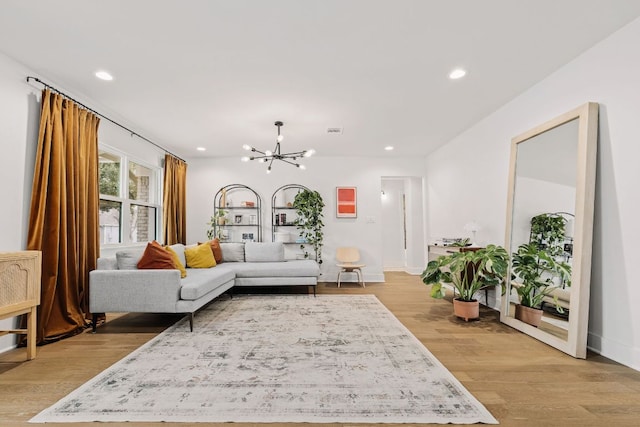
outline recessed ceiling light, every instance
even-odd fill
[[[206,148],[204,147],[197,147],[197,150],[200,151],[206,151]]]
[[[391,151],[394,150],[394,147],[392,146],[387,146],[383,148],[387,151]]]
[[[449,74],[449,78],[452,79],[458,79],[463,77],[466,75],[466,71],[464,69],[458,68],[459,69],[455,69]]]
[[[109,73],[105,71],[99,71],[95,73],[95,75],[96,77],[102,80],[108,81],[112,81],[113,80],[113,76]]]

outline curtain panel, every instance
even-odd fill
[[[42,94],[42,107],[31,201],[27,249],[42,251],[42,269],[41,304],[38,309],[37,342],[42,343],[54,341],[78,333],[87,326],[86,319],[90,318],[88,289],[89,272],[95,269],[100,247],[99,242],[98,135],[99,118],[72,101],[45,88]]]
[[[186,185],[187,163],[166,153],[164,165],[163,206],[163,239],[166,245],[178,243],[186,244]]]

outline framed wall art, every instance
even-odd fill
[[[357,218],[357,187],[336,187],[336,217],[341,218]]]

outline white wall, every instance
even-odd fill
[[[635,265],[640,256],[640,228],[637,223],[640,201],[638,195],[640,146],[638,142],[640,117],[640,19],[637,19],[469,129],[427,158],[428,226],[430,237],[461,234],[466,219],[472,216],[484,227],[477,235],[482,243],[504,243],[504,238],[509,154],[511,138],[588,101],[600,102],[598,169],[596,200],[589,329],[589,347],[605,356],[640,370],[640,311],[636,306],[640,298]]]
[[[382,262],[381,204],[380,199],[381,177],[413,175],[422,178],[424,165],[421,159],[391,158],[351,158],[313,157],[304,160],[308,170],[302,171],[284,163],[275,163],[272,174],[266,175],[264,165],[254,162],[243,163],[235,158],[190,159],[188,168],[187,213],[187,240],[191,242],[206,239],[206,224],[213,212],[213,201],[216,191],[228,184],[243,184],[255,189],[262,198],[263,241],[271,241],[270,217],[270,204],[273,191],[285,184],[301,184],[320,192],[326,205],[324,213],[325,224],[322,274],[321,281],[336,281],[338,271],[335,265],[335,248],[341,246],[356,246],[360,249],[362,260],[368,266],[363,269],[365,281],[374,282],[384,282]],[[335,218],[335,190],[336,186],[356,186],[358,199],[358,217],[353,219]],[[424,269],[424,250],[421,245],[422,255],[420,265],[410,267]]]
[[[0,211],[0,251],[17,251],[26,249],[28,217],[35,153],[40,111],[39,97],[40,91],[26,84],[27,70],[0,53],[0,92],[1,96],[0,109],[0,143],[2,147],[2,155],[0,159],[0,198],[5,204]],[[8,335],[0,338],[0,353],[15,346],[16,335]],[[0,320],[0,329],[11,329],[16,327],[16,319]]]

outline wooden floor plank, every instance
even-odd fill
[[[587,360],[577,360],[500,323],[498,312],[481,306],[481,320],[465,322],[454,317],[450,301],[432,299],[418,277],[395,272],[385,274],[386,283],[367,283],[366,289],[348,282],[339,288],[333,283],[321,283],[317,290],[319,294],[374,294],[492,413],[503,426],[640,426],[640,373],[592,353],[588,354]],[[38,348],[37,359],[24,361],[24,348],[0,354],[0,426],[27,427],[29,419],[155,336],[181,317],[173,315],[133,314],[109,315],[106,324],[100,327],[97,334],[83,333],[71,338]],[[197,426],[269,427],[283,424],[228,423],[198,423]],[[108,426],[150,426],[190,425],[185,423],[109,423]],[[361,427],[367,424],[315,424],[320,427]],[[287,427],[310,427],[314,424],[292,423]],[[76,423],[73,427],[96,426],[91,423]],[[421,426],[416,424],[403,424],[402,427]]]

